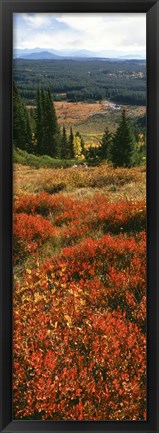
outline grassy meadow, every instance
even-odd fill
[[[101,139],[106,125],[112,133],[116,130],[120,119],[122,110],[125,109],[128,116],[132,123],[133,124],[143,118],[146,114],[146,110],[145,106],[127,105],[119,104],[116,109],[116,104],[114,104],[109,100],[96,101],[92,102],[87,101],[83,102],[72,102],[66,100],[62,101],[56,101],[54,102],[59,124],[61,125],[65,125],[68,134],[70,126],[72,126],[74,133],[79,132],[84,139],[86,147],[93,144],[99,145]],[[35,107],[28,105],[28,109]]]

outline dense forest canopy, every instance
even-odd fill
[[[36,100],[37,86],[40,85],[46,90],[50,88],[54,100],[59,100],[66,99],[74,102],[88,100],[93,101],[105,99],[109,99],[117,103],[135,105],[146,105],[146,62],[143,60],[104,60],[100,59],[82,60],[31,60],[15,59],[13,62],[14,79],[17,83],[24,102],[28,104],[34,104]]]

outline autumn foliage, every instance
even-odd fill
[[[142,420],[146,419],[146,270],[145,201],[121,201],[111,204],[103,194],[95,194],[89,199],[78,200],[69,195],[40,193],[18,197],[14,205],[14,260],[16,267],[24,265],[22,272],[15,271],[14,300],[14,415],[15,419],[70,420]],[[46,249],[48,243],[53,253],[44,256],[41,252]]]
[[[53,237],[55,230],[50,222],[39,215],[38,216],[28,215],[23,212],[15,215],[13,220],[14,230],[13,250],[14,256],[14,260],[20,260],[20,258],[25,256],[25,255],[34,251],[48,239],[48,238]]]

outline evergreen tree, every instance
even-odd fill
[[[81,136],[81,143],[82,153],[85,157],[85,145],[84,140]]]
[[[31,107],[29,111],[30,124],[33,135],[34,135],[36,127],[36,109]]]
[[[13,142],[15,146],[20,147],[18,146],[21,141],[21,133],[20,116],[20,96],[15,82],[13,82]]]
[[[74,137],[72,129],[72,127],[70,127],[70,133],[68,141],[68,146],[69,158],[73,159],[74,157],[74,147],[73,143],[74,141]]]
[[[45,154],[47,154],[53,157],[57,156],[58,151],[57,146],[58,139],[57,141],[58,135],[58,130],[56,113],[54,105],[52,99],[50,90],[49,88],[46,97],[45,116],[45,121],[46,125],[45,130]]]
[[[44,154],[44,132],[43,113],[43,108],[44,100],[42,104],[42,92],[40,88],[38,88],[37,93],[37,100],[36,119],[36,142],[37,140],[36,152],[39,156],[40,155]]]
[[[61,158],[63,159],[67,159],[68,157],[68,144],[67,140],[66,129],[64,125],[63,126],[62,132],[61,143]]]
[[[26,149],[28,153],[32,153],[33,151],[32,135],[31,124],[28,112],[26,114],[26,138],[27,136],[26,143]]]
[[[36,126],[36,130],[37,150],[37,154],[42,155],[48,155],[52,157],[59,156],[60,152],[59,145],[60,145],[59,141],[59,131],[55,109],[52,99],[50,89],[46,93],[43,88],[38,90],[37,95],[37,105]]]
[[[99,158],[108,160],[112,157],[110,156],[111,154],[112,136],[112,135],[109,131],[108,127],[107,127],[104,132],[101,143],[101,145],[98,149]]]
[[[18,89],[14,81],[13,86],[13,144],[17,147],[24,150],[31,151],[32,147],[32,134],[30,120],[29,116],[28,111],[25,106],[21,99]]]
[[[85,152],[85,156],[86,160],[94,162],[98,162],[99,160],[99,148],[97,147],[90,146]]]
[[[122,117],[118,127],[112,141],[111,154],[111,160],[114,166],[123,166],[127,167],[131,166],[132,162],[132,157],[134,152],[135,146],[135,139],[133,134],[129,125],[129,121],[126,117],[125,109],[122,114]]]

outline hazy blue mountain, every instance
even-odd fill
[[[32,49],[14,49],[13,52],[13,57],[15,58],[30,54],[34,52],[34,53],[42,51],[41,48],[37,48],[39,47]]]
[[[96,57],[97,55],[97,53],[87,50],[83,49],[79,50],[78,50],[71,54],[73,55],[70,56],[77,57],[83,57],[81,58],[88,57]]]
[[[57,55],[47,51],[41,51],[39,52],[33,52],[29,54],[22,54],[18,57],[20,58],[23,59],[21,58],[28,60],[34,60],[51,59],[60,59],[61,57]]]
[[[13,52],[13,58],[34,59],[65,59],[76,58],[74,59],[80,58],[81,60],[98,58],[109,60],[114,59],[112,60],[118,59],[122,60],[135,59],[144,60],[144,56],[141,54],[127,54],[123,55],[123,52],[121,52],[114,50],[91,51],[89,50],[83,49],[79,50],[71,49],[55,50],[57,49],[49,48],[43,49],[39,47],[37,47],[33,49],[14,49]]]

